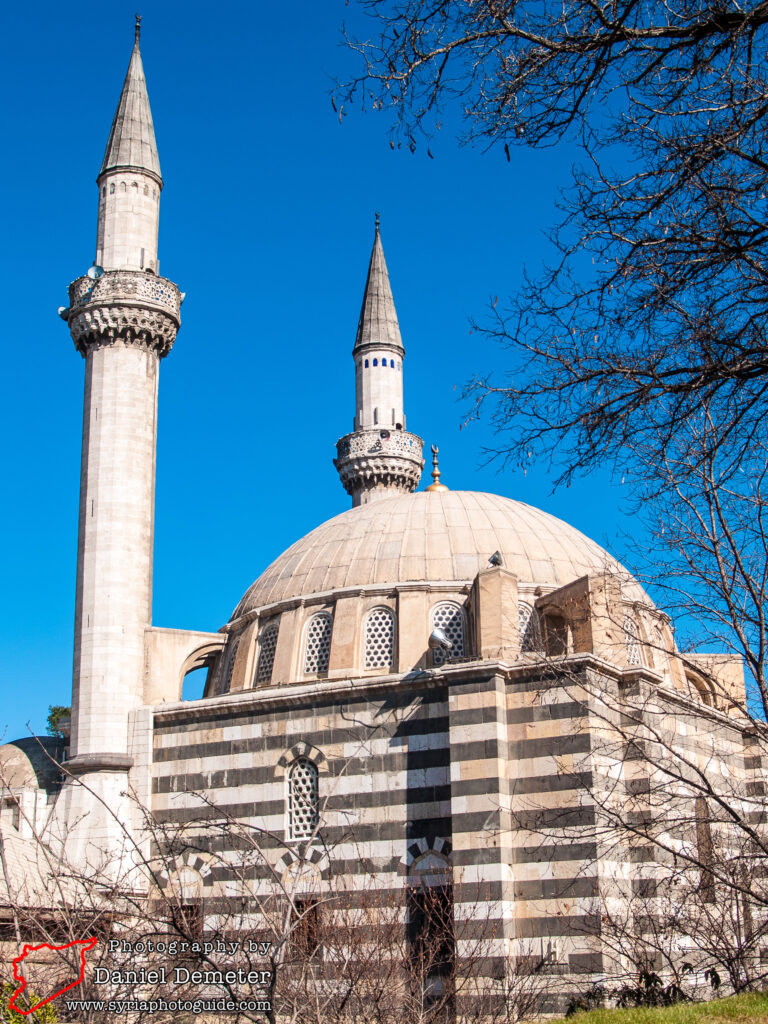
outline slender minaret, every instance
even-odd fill
[[[143,703],[144,634],[151,621],[156,433],[159,362],[171,349],[180,323],[180,293],[174,283],[157,276],[158,210],[162,181],[139,45],[139,21],[137,17],[134,47],[99,175],[99,206],[96,261],[87,273],[69,285],[70,307],[59,310],[86,365],[78,544],[71,745],[67,780],[57,803],[55,819],[71,861],[95,867],[98,857],[113,857],[133,816],[127,797],[132,756],[129,734],[130,713]]]
[[[356,380],[356,411],[352,431],[337,442],[337,457],[334,461],[343,485],[356,506],[381,498],[414,491],[418,484],[424,464],[422,439],[405,430],[406,423],[403,405],[403,381],[404,351],[381,240],[378,213],[375,222],[375,235],[353,354]]]

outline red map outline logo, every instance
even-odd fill
[[[13,960],[13,971],[14,981],[21,984],[9,1001],[9,1008],[20,1014],[27,1015],[32,1013],[83,981],[85,968],[85,953],[93,949],[97,942],[97,936],[88,939],[76,940],[62,945],[56,946],[46,943],[34,946],[24,945],[22,952],[18,957]],[[27,985],[26,979],[18,973],[19,966],[29,953],[45,949],[53,951],[62,951],[77,946],[82,946],[80,953],[80,972],[78,978],[73,982],[25,1010],[15,1006],[16,999],[21,996]]]

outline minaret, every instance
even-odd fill
[[[99,204],[96,260],[93,267],[69,286],[70,307],[59,310],[86,365],[78,546],[71,746],[67,780],[57,803],[56,824],[67,831],[65,848],[70,860],[93,867],[97,852],[110,856],[125,837],[115,817],[129,828],[132,811],[126,798],[132,761],[129,734],[131,712],[143,703],[144,634],[151,621],[156,436],[159,363],[173,345],[180,322],[180,293],[175,283],[157,276],[158,209],[162,181],[139,45],[139,21],[137,17],[134,47],[98,180]]]
[[[406,423],[403,405],[403,383],[404,351],[381,240],[379,214],[376,214],[375,235],[353,354],[356,380],[356,410],[352,432],[337,441],[337,457],[334,462],[346,491],[353,497],[353,507],[400,493],[411,493],[418,485],[424,464],[422,439],[405,430]]]

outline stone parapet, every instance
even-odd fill
[[[84,355],[89,347],[107,345],[120,342],[154,348],[162,358],[169,352],[174,342],[180,323],[181,292],[173,282],[143,271],[106,271],[96,280],[84,275],[69,286],[70,307],[60,313],[67,322],[77,349]]]
[[[424,465],[422,439],[407,431],[375,428],[356,431],[341,438],[337,443],[337,457],[334,462],[345,490],[351,495],[355,506],[366,503],[379,497],[387,497],[395,493],[412,493],[418,485]]]

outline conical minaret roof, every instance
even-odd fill
[[[149,172],[161,181],[160,165],[140,49],[140,25],[137,18],[135,34],[135,43],[111,130],[99,176],[112,169],[125,167],[138,168]]]
[[[401,335],[380,234],[379,219],[376,215],[375,235],[354,349],[367,344],[391,345],[403,350]]]

